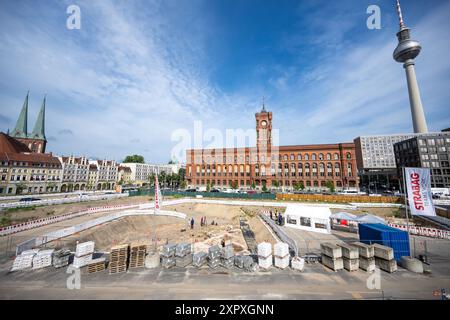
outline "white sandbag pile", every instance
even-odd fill
[[[234,265],[234,249],[232,245],[230,244],[222,248],[221,261],[221,265],[226,268],[229,269]]]
[[[297,256],[295,257],[293,257],[291,261],[291,265],[292,269],[300,271],[303,271],[304,266],[305,262],[305,259],[301,258]]]
[[[274,245],[275,265],[277,268],[284,269],[288,267],[289,265],[290,260],[289,249],[289,245],[283,242],[279,242]]]
[[[62,249],[55,251],[53,254],[53,262],[52,262],[54,267],[57,268],[63,267],[68,265],[69,263],[69,259],[71,254],[70,250],[66,249]]]
[[[211,246],[208,250],[208,266],[213,269],[217,268],[219,266],[220,262],[221,252],[221,248],[217,245],[213,246]]]
[[[79,243],[77,244],[74,258],[73,262],[73,266],[77,268],[80,268],[85,266],[89,264],[93,257],[94,250],[95,244],[92,240],[87,242]]]
[[[51,266],[52,264],[52,257],[54,250],[55,249],[50,249],[46,250],[42,250],[37,253],[33,258],[33,264],[32,269],[39,269]]]
[[[259,267],[263,269],[267,269],[271,267],[273,265],[272,250],[272,246],[270,243],[266,242],[261,242],[263,243],[258,244],[257,248],[258,258],[258,263]]]
[[[39,250],[37,249],[31,249],[33,250],[28,250],[24,251],[19,255],[15,258],[11,271],[14,271],[28,269],[32,267],[32,264],[33,258]]]

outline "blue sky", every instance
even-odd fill
[[[115,1],[111,0],[61,1],[0,1],[0,131],[14,127],[27,90],[30,90],[29,131],[33,126],[44,94],[47,93],[46,131],[49,150],[59,155],[85,155],[95,158],[113,158],[120,161],[127,154],[142,153],[148,162],[167,162],[176,143],[170,139],[176,129],[193,130],[194,121],[202,121],[204,129],[248,129],[254,127],[254,113],[260,109],[262,96],[266,97],[266,107],[274,113],[274,127],[280,130],[280,145],[347,142],[360,135],[412,132],[412,125],[404,69],[392,59],[398,27],[394,0],[343,0],[337,1],[317,0],[299,1],[213,0]],[[446,56],[450,50],[450,1],[441,0],[403,0],[402,5],[406,25],[412,28],[413,38],[421,42],[424,50],[416,60],[416,70],[430,132],[450,127],[450,59]],[[382,30],[370,30],[366,28],[367,7],[372,4],[380,5]],[[66,9],[72,3],[81,8],[81,30],[66,29]]]

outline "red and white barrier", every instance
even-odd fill
[[[9,226],[0,228],[0,236],[3,236],[27,230],[58,222],[89,214],[101,212],[105,212],[123,209],[127,209],[138,208],[139,204],[134,205],[118,205],[95,207],[85,210],[56,216],[52,217],[35,220],[30,221]]]
[[[444,239],[449,239],[450,241],[450,231],[440,229],[423,227],[414,226],[410,226],[410,233],[412,234],[429,237]],[[405,225],[401,225],[397,224],[389,223],[389,226],[406,231],[407,231],[407,226]]]

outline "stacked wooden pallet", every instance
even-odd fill
[[[88,265],[84,267],[84,272],[89,274],[99,272],[104,271],[106,267],[105,258],[98,258],[90,261]]]
[[[129,245],[127,244],[123,244],[121,245],[115,246],[111,248],[109,263],[109,274],[119,273],[124,272],[127,270],[128,255]]]
[[[130,255],[129,268],[131,268],[144,267],[145,263],[145,259],[147,247],[145,244],[141,243],[133,243],[131,244],[130,245]]]

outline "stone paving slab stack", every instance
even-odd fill
[[[161,263],[161,259],[159,254],[154,252],[149,252],[145,260],[145,268],[150,269],[159,267]]]
[[[357,271],[359,268],[359,259],[348,259],[344,257],[343,259],[343,263],[344,269],[346,269],[348,271]]]
[[[208,255],[206,252],[198,252],[193,255],[193,265],[196,267],[200,267],[206,264]]]
[[[290,258],[289,251],[289,245],[283,242],[279,242],[274,245],[274,252],[275,260],[274,258],[275,266],[276,267],[282,269],[289,267]]]
[[[221,248],[217,245],[213,246],[211,246],[208,250],[208,266],[213,269],[217,268],[220,264],[221,252]]]
[[[394,252],[392,248],[375,243],[376,244],[373,244],[375,256],[375,262],[376,266],[380,268],[380,269],[390,273],[397,271],[397,263],[395,259],[394,258]]]
[[[145,265],[145,260],[147,248],[146,244],[142,243],[131,243],[130,246],[130,251],[129,268],[133,268],[144,267]]]
[[[263,269],[267,269],[271,267],[273,265],[272,246],[270,243],[266,242],[261,242],[263,243],[258,244],[257,248],[258,258],[258,263],[259,267]]]
[[[127,244],[123,244],[121,245],[115,246],[111,248],[109,263],[108,267],[109,271],[109,274],[113,274],[117,273],[126,272],[127,268],[129,253],[129,245]]]
[[[39,269],[51,266],[52,264],[52,256],[54,252],[54,249],[50,249],[46,250],[42,250],[37,253],[33,258],[33,264],[32,269]]]
[[[106,268],[106,259],[103,257],[95,259],[94,259],[89,262],[84,268],[83,266],[83,272],[89,274],[104,271]]]
[[[161,256],[166,257],[174,257],[176,252],[176,249],[177,245],[175,244],[165,244],[162,249]]]
[[[53,265],[55,268],[59,268],[67,266],[69,263],[70,256],[71,254],[70,250],[64,248],[59,250],[58,250],[53,253]]]
[[[95,243],[92,241],[87,241],[89,242],[78,243],[76,246],[75,254],[73,262],[73,266],[77,268],[80,268],[88,264],[92,259],[94,251]]]
[[[32,265],[33,258],[39,250],[32,251],[28,250],[23,252],[15,258],[11,271],[14,271],[27,269],[31,269]]]
[[[179,267],[185,267],[191,264],[192,264],[193,260],[193,255],[194,254],[190,253],[188,254],[187,254],[182,257],[177,256],[176,259],[176,266]]]
[[[244,258],[245,256],[240,255],[236,255],[234,258],[234,262],[235,266],[241,269],[245,268],[244,267]]]
[[[234,264],[234,249],[232,245],[230,244],[229,244],[222,248],[221,258],[220,262],[222,266],[228,269],[230,269]]]
[[[322,243],[321,248],[322,264],[331,269],[335,271],[342,270],[344,267],[342,255],[342,248],[334,244],[330,243]]]
[[[352,242],[351,245],[357,248],[358,248],[359,253],[359,257],[368,258],[372,258],[375,256],[374,249],[373,245],[369,245],[361,242]]]
[[[176,257],[175,257],[177,245],[175,244],[166,244],[165,246],[164,244],[161,254],[161,265],[165,268],[170,268],[175,266],[176,264]]]
[[[176,248],[175,253],[176,257],[183,257],[189,254],[191,254],[192,250],[192,248],[191,244],[187,243],[181,243],[176,246]]]

